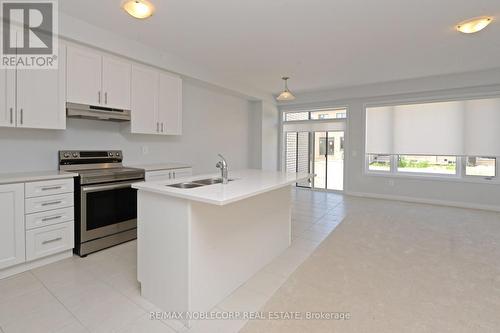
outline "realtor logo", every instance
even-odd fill
[[[2,17],[1,32],[1,59],[0,68],[12,68],[53,69],[57,69],[57,48],[58,44],[57,35],[57,2],[53,0],[27,1],[16,1],[0,0],[1,10],[0,17]]]

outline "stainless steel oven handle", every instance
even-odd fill
[[[84,186],[81,188],[83,193],[84,192],[86,193],[95,192],[109,190],[125,188],[132,186],[130,185],[132,184],[140,182],[140,180],[135,180],[137,181],[132,181],[130,182],[113,184],[109,185],[95,186],[96,185],[88,186]]]

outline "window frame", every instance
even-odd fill
[[[500,182],[499,175],[500,168],[499,167],[499,157],[495,156],[466,156],[462,157],[462,173],[464,178],[474,180],[481,179],[491,181],[495,181]],[[469,175],[468,175],[466,171],[467,163],[467,158],[469,158],[470,157],[480,157],[494,159],[495,161],[495,175],[493,176]]]
[[[432,103],[458,101],[464,101],[477,99],[496,98],[500,98],[500,91],[495,91],[491,92],[471,93],[450,94],[432,97],[428,96],[419,96],[411,98],[395,98],[363,103],[362,109],[363,127],[363,133],[364,175],[378,177],[393,178],[419,179],[424,180],[452,182],[472,183],[496,185],[500,185],[500,156],[493,156],[496,160],[495,177],[476,176],[466,175],[465,164],[466,166],[466,156],[456,156],[457,160],[457,175],[436,174],[424,173],[409,173],[397,172],[398,159],[398,155],[380,153],[379,155],[391,155],[391,166],[390,171],[369,170],[369,155],[377,155],[366,153],[366,114],[367,108],[374,107],[394,106],[406,104]]]
[[[336,107],[332,108],[323,108],[319,109],[301,110],[295,110],[283,111],[283,124],[290,123],[300,122],[307,121],[316,121],[320,122],[325,121],[346,121],[348,117],[348,112],[347,107]],[[327,111],[342,111],[344,117],[340,118],[336,117],[330,118],[317,118],[319,119],[312,118],[312,113],[323,112]],[[309,118],[301,120],[287,120],[287,114],[292,114],[295,113],[307,113]]]

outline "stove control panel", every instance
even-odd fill
[[[59,165],[69,165],[86,164],[109,163],[121,163],[123,158],[122,152],[120,150],[98,151],[85,151],[67,150],[59,151]]]

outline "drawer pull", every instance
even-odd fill
[[[47,240],[42,242],[43,245],[51,243],[62,240],[62,237],[58,237],[50,240]]]
[[[59,216],[47,217],[42,219],[42,222],[45,222],[58,219],[62,218],[62,216],[61,215],[57,215]]]
[[[61,201],[55,201],[53,202],[46,202],[41,204],[41,206],[45,206],[54,205],[60,204],[63,202]]]
[[[42,191],[53,190],[63,189],[62,188],[62,186],[53,186],[49,187],[45,187],[41,188]]]

